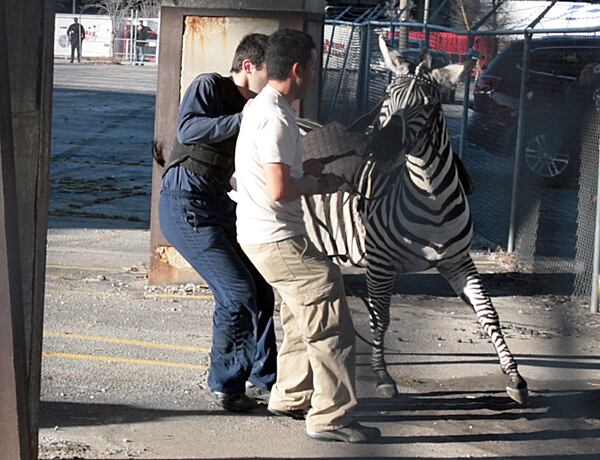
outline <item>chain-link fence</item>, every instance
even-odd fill
[[[122,21],[117,28],[113,42],[113,55],[118,61],[144,65],[145,64],[156,64],[158,61],[158,45],[159,19],[155,18],[136,18],[132,17]],[[144,32],[140,31],[143,26]]]
[[[160,18],[140,18],[133,14],[129,17],[119,21],[113,33],[113,20],[110,16],[57,14],[55,18],[54,51],[55,57],[67,60],[71,57],[72,48],[68,33],[69,26],[77,19],[84,29],[85,33],[79,45],[83,61],[104,60],[115,60],[121,63],[142,64],[156,64],[158,60],[158,37],[160,22]]]
[[[553,30],[542,36],[530,30],[489,32],[456,34],[440,28],[423,32],[423,25],[390,22],[376,12],[353,18],[339,10],[331,12],[326,22],[323,67],[322,122],[336,120],[347,123],[376,106],[383,98],[390,78],[377,45],[377,37],[382,34],[390,45],[395,46],[402,40],[405,58],[418,57],[424,40],[428,40],[434,68],[460,61],[475,51],[481,56],[471,79],[443,96],[445,113],[454,150],[460,154],[475,184],[475,192],[470,199],[476,234],[474,248],[507,249],[512,251],[521,271],[564,274],[573,295],[589,295],[592,290],[592,268],[596,211],[599,145],[599,112],[594,100],[600,93],[600,41],[597,36],[600,26],[575,35],[571,30]]]

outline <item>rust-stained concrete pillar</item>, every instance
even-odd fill
[[[244,35],[255,32],[269,34],[281,28],[291,28],[305,31],[313,36],[317,47],[321,46],[325,4],[323,0],[163,0],[161,14],[160,46],[161,54],[159,63],[155,129],[155,141],[162,146],[163,157],[168,161],[175,132],[179,102],[189,84],[200,73],[217,72],[228,75],[235,48]],[[198,276],[182,257],[167,243],[160,231],[158,211],[159,189],[163,168],[154,162],[153,173],[151,225],[151,254],[149,282],[153,284],[176,283],[199,280]],[[317,120],[320,94],[320,80],[313,87],[310,95],[304,100],[299,109],[301,116]]]
[[[50,143],[54,14],[54,2],[39,0],[0,0],[0,459],[26,459],[37,458],[42,331],[48,201],[49,152]]]

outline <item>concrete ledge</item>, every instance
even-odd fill
[[[206,10],[214,9],[217,10],[227,10],[225,9],[238,10],[266,11],[287,12],[318,13],[324,14],[325,6],[325,1],[321,0],[287,0],[283,2],[279,0],[182,0],[163,0],[162,5],[164,7],[196,8]]]

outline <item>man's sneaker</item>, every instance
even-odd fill
[[[381,434],[378,428],[364,426],[355,421],[353,421],[348,425],[335,430],[331,430],[315,432],[307,431],[308,436],[314,439],[322,441],[335,441],[353,443],[361,443],[373,441],[379,438]]]
[[[270,396],[271,392],[268,390],[264,390],[260,388],[248,381],[247,381],[245,385],[245,394],[250,398],[252,398],[260,402],[268,403]]]
[[[216,403],[225,409],[234,412],[246,412],[251,410],[257,407],[257,404],[255,400],[248,397],[244,394],[228,394],[216,391],[211,391]]]
[[[279,416],[283,416],[290,417],[297,420],[305,420],[308,411],[304,409],[288,410],[280,410],[271,408],[267,408],[268,411],[273,414]]]

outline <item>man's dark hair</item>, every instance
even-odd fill
[[[311,52],[316,46],[311,36],[304,32],[290,29],[281,29],[271,35],[268,42],[265,59],[267,66],[269,79],[282,81],[287,79],[290,70],[294,63],[298,63],[305,68],[311,57]]]
[[[238,72],[242,70],[242,62],[247,59],[251,61],[257,68],[261,67],[265,60],[265,51],[267,46],[268,36],[260,33],[253,33],[245,36],[238,45],[235,52],[230,72]]]

